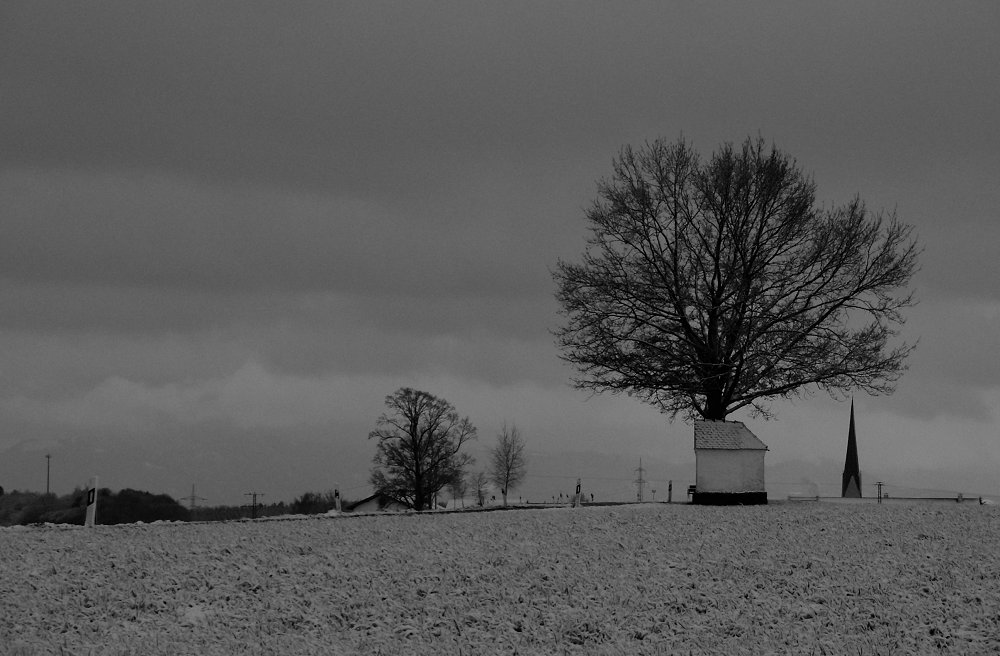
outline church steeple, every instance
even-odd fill
[[[861,479],[859,465],[855,426],[854,406],[852,398],[849,433],[848,438],[848,445],[842,481],[842,497],[849,498],[862,498],[861,485]]]

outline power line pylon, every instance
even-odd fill
[[[644,478],[644,474],[645,470],[642,466],[641,457],[639,463],[639,467],[634,471],[638,472],[638,478],[634,481],[637,485],[638,491],[637,498],[639,502],[642,502],[644,497],[644,486],[647,481]]]
[[[256,518],[257,498],[265,496],[265,494],[254,491],[249,492],[244,494],[244,495],[252,498],[251,520]]]
[[[192,513],[196,508],[196,501],[203,501],[208,499],[195,495],[195,487],[193,483],[190,496],[182,498],[181,497],[181,501],[185,501],[189,502],[189,508]]]

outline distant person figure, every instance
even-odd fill
[[[594,499],[594,494],[592,493],[590,493],[591,502],[593,503]]]

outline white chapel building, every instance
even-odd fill
[[[769,448],[741,422],[700,420],[694,423],[694,446],[696,461],[696,482],[692,496],[692,503],[714,505],[767,504],[767,496],[765,483],[764,456]]]

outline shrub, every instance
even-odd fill
[[[295,500],[290,507],[290,512],[294,514],[320,514],[325,513],[336,508],[336,498],[334,490],[323,493],[306,492]],[[341,498],[341,507],[348,505],[347,501]]]
[[[23,525],[39,523],[84,524],[86,513],[86,490],[76,489],[72,493],[59,497],[55,495],[14,491],[0,498],[0,525]],[[96,519],[97,524],[111,524],[159,521],[188,521],[190,512],[166,494],[155,495],[151,493],[129,489],[122,490],[116,494],[106,487],[98,491],[98,505]]]
[[[189,521],[189,511],[167,494],[155,494],[126,488],[113,495],[107,488],[99,490],[96,522],[100,524],[112,524],[160,521]]]

